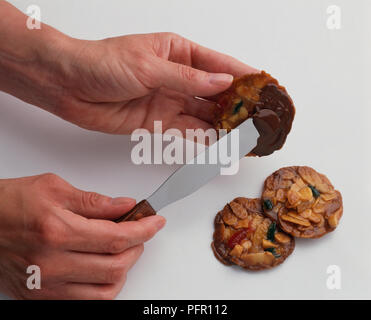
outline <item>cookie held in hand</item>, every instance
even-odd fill
[[[212,243],[212,248],[217,259],[227,265],[235,264],[250,270],[261,270],[274,267],[282,263],[292,252],[295,246],[294,238],[282,232],[274,221],[270,218],[263,215],[262,210],[261,199],[251,199],[240,197],[235,199],[224,207],[224,209],[217,214],[214,223],[215,227],[214,236],[214,240]]]
[[[264,212],[276,221],[278,221],[281,228],[286,232],[295,237],[308,238],[318,238],[335,229],[338,225],[343,212],[342,196],[339,191],[335,190],[333,186],[325,175],[319,173],[307,166],[293,166],[279,169],[265,180],[262,198]]]
[[[278,81],[263,71],[261,73],[253,74],[249,74],[235,79],[230,88],[221,94],[218,100],[219,111],[216,116],[214,123],[215,129],[225,129],[228,131],[236,127],[249,118],[253,118],[254,124],[260,135],[257,146],[252,151],[249,155],[263,156],[268,155],[281,148],[285,142],[286,138],[290,131],[295,114],[295,110],[293,102],[283,86],[279,85]]]

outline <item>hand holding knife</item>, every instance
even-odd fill
[[[219,161],[215,164],[199,164],[197,160],[201,157],[205,158],[205,155],[216,154],[218,149],[221,144],[227,142],[232,131],[231,131],[194,158],[186,164],[181,167],[172,174],[150,197],[140,202],[131,210],[115,221],[117,222],[137,220],[149,216],[154,215],[160,210],[169,204],[185,197],[197,190],[213,178],[219,175],[224,165]],[[254,125],[252,119],[248,119],[241,124],[234,130],[239,130],[239,155],[238,159],[241,159],[256,147],[259,134]]]

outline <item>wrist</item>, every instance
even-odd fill
[[[68,68],[69,58],[73,53],[73,49],[75,40],[42,23],[40,29],[27,29],[27,22],[28,17],[5,1],[0,1],[0,90],[8,93],[28,103],[33,104],[48,110],[56,107],[63,91],[63,84],[64,76]]]

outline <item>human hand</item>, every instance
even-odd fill
[[[70,68],[65,75],[65,99],[55,113],[65,119],[85,128],[111,133],[127,134],[138,128],[144,128],[152,131],[154,120],[162,120],[163,130],[170,128],[178,128],[184,133],[185,129],[210,128],[216,105],[211,102],[198,99],[194,96],[205,97],[212,96],[226,90],[230,85],[234,75],[240,75],[257,71],[231,57],[218,53],[171,33],[156,33],[154,34],[132,35],[96,41],[72,40],[75,54],[70,56]]]
[[[26,25],[26,16],[6,2],[0,1],[0,8],[3,14],[0,20],[0,89],[9,93],[27,102],[38,106],[84,128],[115,134],[127,134],[138,128],[153,129],[153,121],[162,120],[163,130],[170,128],[179,128],[183,133],[186,128],[210,128],[215,108],[214,103],[193,98],[196,96],[207,97],[220,93],[229,87],[233,77],[257,71],[231,57],[206,48],[172,33],[160,33],[124,36],[96,41],[87,41],[70,38],[43,23],[40,30],[27,30]]]
[[[0,179],[0,291],[12,297],[20,299],[113,299],[124,285],[127,273],[143,252],[143,243],[153,237],[164,225],[165,219],[160,216],[150,216],[139,221],[116,223],[106,219],[116,219],[135,206],[135,200],[128,198],[110,198],[95,193],[78,190],[56,175],[46,174],[37,176],[14,179]],[[41,289],[28,289],[26,285],[29,275],[26,271],[29,265],[38,265],[41,271]]]

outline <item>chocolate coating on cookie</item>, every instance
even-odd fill
[[[215,120],[215,128],[230,130],[236,127],[248,118],[253,118],[254,124],[260,135],[257,146],[249,155],[263,156],[268,155],[281,148],[285,142],[287,136],[291,129],[293,120],[295,115],[295,109],[292,101],[285,88],[279,84],[277,80],[273,78],[268,74],[263,71],[261,73],[253,74],[249,74],[235,79],[229,89],[222,93],[218,100],[218,104],[220,108]]]
[[[235,199],[224,207],[225,208],[216,215],[214,223],[215,227],[212,248],[217,259],[224,264],[229,265],[236,264],[243,268],[251,270],[259,270],[272,268],[282,263],[292,252],[295,246],[294,238],[282,232],[273,220],[263,215],[262,210],[261,199],[249,199],[240,197]]]
[[[342,196],[339,191],[335,190],[333,186],[325,175],[319,173],[310,167],[302,166],[294,166],[282,168],[275,172],[265,180],[262,197],[264,212],[273,219],[279,222],[280,227],[286,232],[296,237],[309,238],[318,238],[335,229],[338,225],[343,212]]]

